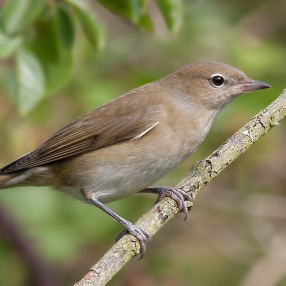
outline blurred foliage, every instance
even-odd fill
[[[10,95],[21,114],[27,114],[45,97],[52,94],[65,85],[71,74],[74,58],[73,53],[75,38],[80,32],[75,26],[79,24],[90,44],[99,52],[105,50],[106,34],[104,25],[97,17],[91,1],[65,0],[60,1],[30,0],[7,0],[2,5],[0,13],[0,59],[13,59],[15,63],[15,70],[10,81],[12,85]],[[111,11],[126,18],[135,25],[147,31],[152,31],[152,23],[148,14],[146,0],[124,0],[118,1],[110,0],[98,1]],[[163,14],[170,32],[178,29],[182,21],[182,0],[157,0],[158,4]]]
[[[65,1],[49,1],[32,9],[28,18],[21,18],[26,8],[21,0],[22,9],[15,23],[7,21],[11,35],[1,25],[0,42],[1,57],[5,56],[0,68],[0,161],[3,165],[38,146],[54,132],[80,115],[138,86],[157,79],[187,63],[200,60],[216,60],[226,62],[239,68],[251,77],[271,83],[271,89],[239,97],[221,112],[205,141],[192,156],[156,185],[175,185],[187,172],[193,162],[208,155],[254,115],[276,98],[285,87],[286,69],[286,4],[284,0],[252,1],[200,0],[186,1],[183,8],[175,1],[131,1],[134,5],[127,6],[126,1]],[[285,183],[286,153],[285,148],[286,136],[285,121],[264,137],[209,185],[198,197],[187,221],[183,222],[180,215],[157,234],[147,245],[147,253],[143,259],[127,265],[110,284],[131,286],[176,285],[235,285],[243,286],[256,285],[286,285]],[[29,188],[4,189],[0,193],[0,199],[17,222],[24,236],[28,237],[31,245],[62,279],[61,285],[72,285],[98,260],[112,244],[117,233],[121,230],[120,226],[99,210],[47,188]],[[27,282],[29,270],[11,243],[5,239],[5,233],[0,234],[0,285],[33,285]],[[152,206],[155,197],[135,195],[108,205],[114,210],[127,219],[134,221]],[[168,24],[171,14],[167,16],[165,10],[167,6],[177,10],[176,15],[184,14],[184,23],[179,31],[176,23]],[[142,13],[149,17],[153,25],[153,33],[145,33],[136,28],[142,20]],[[102,22],[108,31],[105,52],[97,52],[97,48],[104,47],[102,41],[103,28]],[[36,97],[36,92],[47,89],[56,96]],[[14,102],[20,105],[21,115],[11,102],[11,94]],[[27,82],[36,75],[37,81],[33,86]],[[24,75],[20,70],[33,71]],[[130,7],[134,7],[134,15],[130,14]],[[143,10],[138,8],[140,4],[145,5]],[[12,13],[8,6],[5,13]],[[117,11],[126,6],[125,12]],[[45,48],[39,50],[41,43]]]

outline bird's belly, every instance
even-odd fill
[[[149,156],[145,154],[142,156],[128,156],[124,159],[117,161],[97,160],[86,168],[84,173],[80,174],[80,171],[75,171],[71,179],[66,180],[73,183],[65,183],[61,184],[60,189],[64,192],[80,200],[84,199],[81,194],[80,190],[87,189],[93,193],[94,198],[99,200],[104,203],[113,201],[124,197],[128,195],[139,191],[153,184],[170,171],[184,159],[180,157],[175,159],[172,157],[166,156],[164,157],[155,155]]]
[[[114,200],[119,199],[128,195],[139,191],[146,188],[154,183],[162,177],[171,170],[175,166],[166,160],[157,160],[157,162],[144,166],[144,169],[142,166],[128,165],[123,163],[121,164],[106,164],[102,172],[98,172],[97,168],[94,169],[94,174],[89,177],[88,189],[92,191],[95,198],[103,202],[109,202]]]

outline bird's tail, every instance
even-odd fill
[[[42,166],[26,170],[22,170],[6,174],[1,173],[1,169],[0,172],[0,189],[22,186],[42,186],[53,185],[54,179],[53,173],[49,172],[49,171],[48,167]]]
[[[10,185],[9,182],[9,181],[17,176],[17,175],[12,173],[10,174],[1,174],[0,177],[0,189],[8,187]]]

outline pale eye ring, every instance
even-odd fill
[[[213,74],[210,80],[211,84],[215,87],[222,87],[224,85],[225,81],[224,77],[222,75],[218,74],[214,74],[214,76]]]

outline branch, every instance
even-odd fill
[[[200,190],[258,140],[261,136],[265,134],[274,126],[280,124],[278,123],[286,114],[286,88],[281,95],[265,109],[255,116],[243,127],[224,143],[214,152],[204,160],[196,162],[189,174],[177,186],[183,189],[195,198]],[[82,280],[75,284],[75,286],[89,286],[87,285],[99,286],[106,285],[118,271],[140,251],[140,246],[136,239],[130,235],[125,235],[95,264]],[[165,198],[157,204],[148,212],[138,219],[136,224],[143,228],[152,236],[168,222],[172,218],[177,214],[178,210],[176,203],[170,198]],[[187,205],[192,206],[193,202]]]

